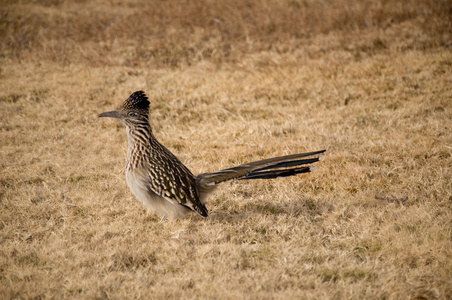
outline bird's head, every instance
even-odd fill
[[[110,111],[99,114],[98,117],[106,117],[117,118],[121,120],[124,124],[130,126],[139,123],[148,122],[149,107],[150,103],[146,94],[142,91],[136,91],[128,97],[122,105],[118,109],[114,111]]]

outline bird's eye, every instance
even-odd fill
[[[133,111],[129,111],[131,112],[128,112],[128,116],[133,117],[139,116],[138,115],[138,113]]]

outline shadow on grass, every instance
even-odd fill
[[[219,206],[213,208],[211,213],[208,218],[213,221],[217,221],[223,223],[233,223],[244,222],[250,219],[253,219],[267,217],[277,217],[286,216],[289,218],[301,218],[312,221],[327,212],[331,211],[332,207],[330,204],[325,201],[301,197],[300,199],[286,202],[278,202],[276,203],[267,201],[263,203],[257,200],[251,200],[238,209],[235,205],[229,205],[225,203]]]

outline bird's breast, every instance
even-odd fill
[[[167,199],[156,193],[152,191],[151,187],[150,178],[146,173],[145,169],[131,169],[127,168],[126,173],[126,181],[133,195],[145,206],[153,211],[158,213],[162,215],[168,216],[174,218],[180,218],[185,217],[190,210],[186,207],[174,201]]]

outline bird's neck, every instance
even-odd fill
[[[143,124],[135,124],[131,126],[130,125],[126,127],[127,134],[128,138],[127,163],[127,169],[132,169],[137,168],[144,165],[144,163],[151,153],[150,152],[152,140],[155,138],[152,133],[151,125],[142,123]]]

